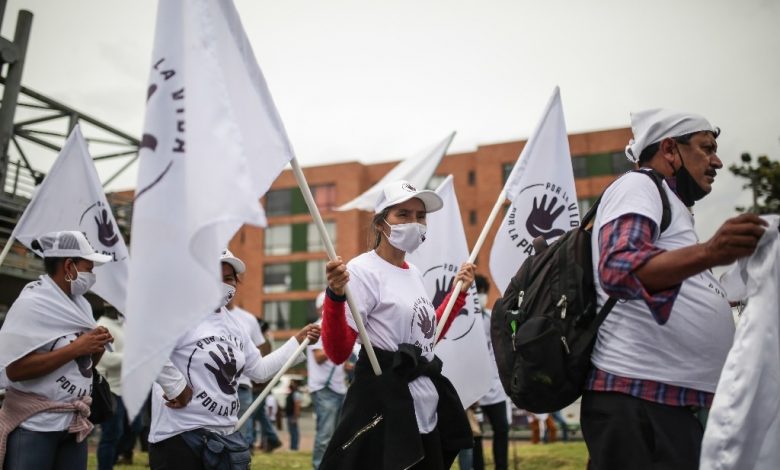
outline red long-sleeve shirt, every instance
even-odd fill
[[[349,358],[358,335],[348,324],[345,315],[345,297],[340,297],[328,290],[323,308],[322,335],[323,349],[330,360],[337,364],[341,364]],[[465,304],[466,292],[460,292],[452,310],[456,314],[451,314],[443,329],[441,337],[444,336],[459,312]],[[437,322],[440,322],[451,295],[450,291],[436,310]],[[404,264],[403,268],[408,269],[408,265]]]

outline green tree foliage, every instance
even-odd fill
[[[742,161],[741,165],[732,164],[728,169],[738,177],[744,178],[748,181],[743,185],[744,189],[752,188],[754,195],[754,204],[750,207],[735,207],[739,212],[751,211],[761,214],[774,213],[780,213],[780,162],[771,160],[766,155],[758,156],[756,166],[752,165],[752,156],[748,153],[743,153],[741,157]]]

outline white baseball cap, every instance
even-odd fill
[[[420,199],[423,203],[427,213],[438,211],[443,207],[443,201],[434,191],[428,190],[418,190],[411,184],[408,181],[402,180],[391,182],[386,184],[375,205],[375,213],[379,213],[387,208],[404,202],[414,198]]]
[[[221,253],[220,262],[222,263],[226,263],[233,267],[237,275],[245,272],[246,268],[245,263],[241,260],[233,255],[231,251],[226,249]]]
[[[99,253],[93,248],[83,233],[79,231],[58,231],[44,234],[37,239],[42,254],[44,258],[82,258],[93,262],[96,266],[101,265],[113,260],[112,256]]]
[[[697,132],[708,131],[718,134],[720,130],[712,125],[703,117],[695,114],[679,112],[666,109],[651,109],[631,114],[631,126],[634,137],[629,142],[625,149],[626,157],[633,162],[638,162],[642,151],[647,147],[664,139],[676,137]]]

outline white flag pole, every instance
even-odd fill
[[[249,419],[253,416],[254,412],[263,400],[270,392],[274,386],[278,383],[281,377],[293,364],[298,357],[309,344],[308,336],[298,347],[293,355],[285,362],[281,368],[272,379],[265,387],[261,393],[253,402],[248,409],[244,412],[234,428],[234,432],[238,432],[248,419]]]
[[[471,252],[467,262],[473,264],[481,248],[484,243],[489,231],[498,215],[500,209],[506,200],[506,189],[502,189],[480,234],[474,247]],[[459,280],[451,291],[449,299],[440,321],[438,323],[434,343],[435,344],[439,341],[441,334],[453,308],[464,281]]]
[[[320,213],[315,203],[310,189],[296,157],[293,157],[290,162],[292,167],[295,178],[299,186],[325,246],[328,256],[330,260],[335,260],[337,256],[331,240],[325,226]],[[372,345],[369,339],[357,306],[347,285],[345,289],[348,304],[359,333],[362,344],[365,349],[373,370],[376,375],[381,375],[381,369],[376,358]]]
[[[11,248],[14,243],[15,240],[13,236],[14,235],[10,236],[0,255],[0,266],[3,263]]]

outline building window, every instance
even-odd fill
[[[425,189],[433,190],[435,191],[444,181],[447,177],[448,176],[440,175],[433,175],[428,182]]]
[[[471,210],[470,212],[469,210],[469,223],[472,225],[476,225],[477,223],[477,213],[475,210]]]
[[[264,282],[263,291],[267,293],[288,292],[292,286],[291,264],[287,263],[281,264],[269,264],[264,266]]]
[[[327,280],[325,270],[326,260],[318,260],[316,261],[311,261],[307,262],[307,287],[309,291],[323,291],[327,285]]]
[[[503,164],[502,165],[502,184],[506,184],[507,181],[514,167],[514,163],[505,163]]]
[[[336,188],[335,184],[327,184],[325,185],[319,185],[311,187],[312,194],[316,205],[320,211],[330,211],[334,209],[336,205]]]
[[[291,225],[287,224],[282,225],[272,225],[266,228],[265,232],[264,247],[264,253],[267,255],[283,255],[291,253],[292,233]]]
[[[320,252],[325,251],[325,246],[315,223],[309,223],[307,229],[307,252]],[[336,244],[336,223],[328,220],[325,224],[326,230],[335,248]]]
[[[587,162],[587,170],[588,176],[600,176],[613,174],[612,154],[597,154],[595,155],[590,155],[586,158]]]
[[[291,214],[291,207],[292,189],[280,189],[278,190],[272,190],[267,192],[266,197],[266,212],[268,216],[287,215]]]
[[[476,174],[474,170],[470,170],[468,173],[468,183],[470,186],[474,186],[476,183]]]
[[[570,160],[572,160],[573,172],[575,178],[584,178],[588,177],[587,162],[587,157],[583,156],[575,156]]]
[[[626,156],[624,152],[615,152],[611,154],[612,162],[612,168],[613,174],[622,174],[629,171],[633,170],[635,167],[634,163],[629,160]]]
[[[269,325],[272,330],[285,330],[290,329],[290,302],[286,301],[276,301],[272,302],[264,302],[264,307],[263,318]]]

